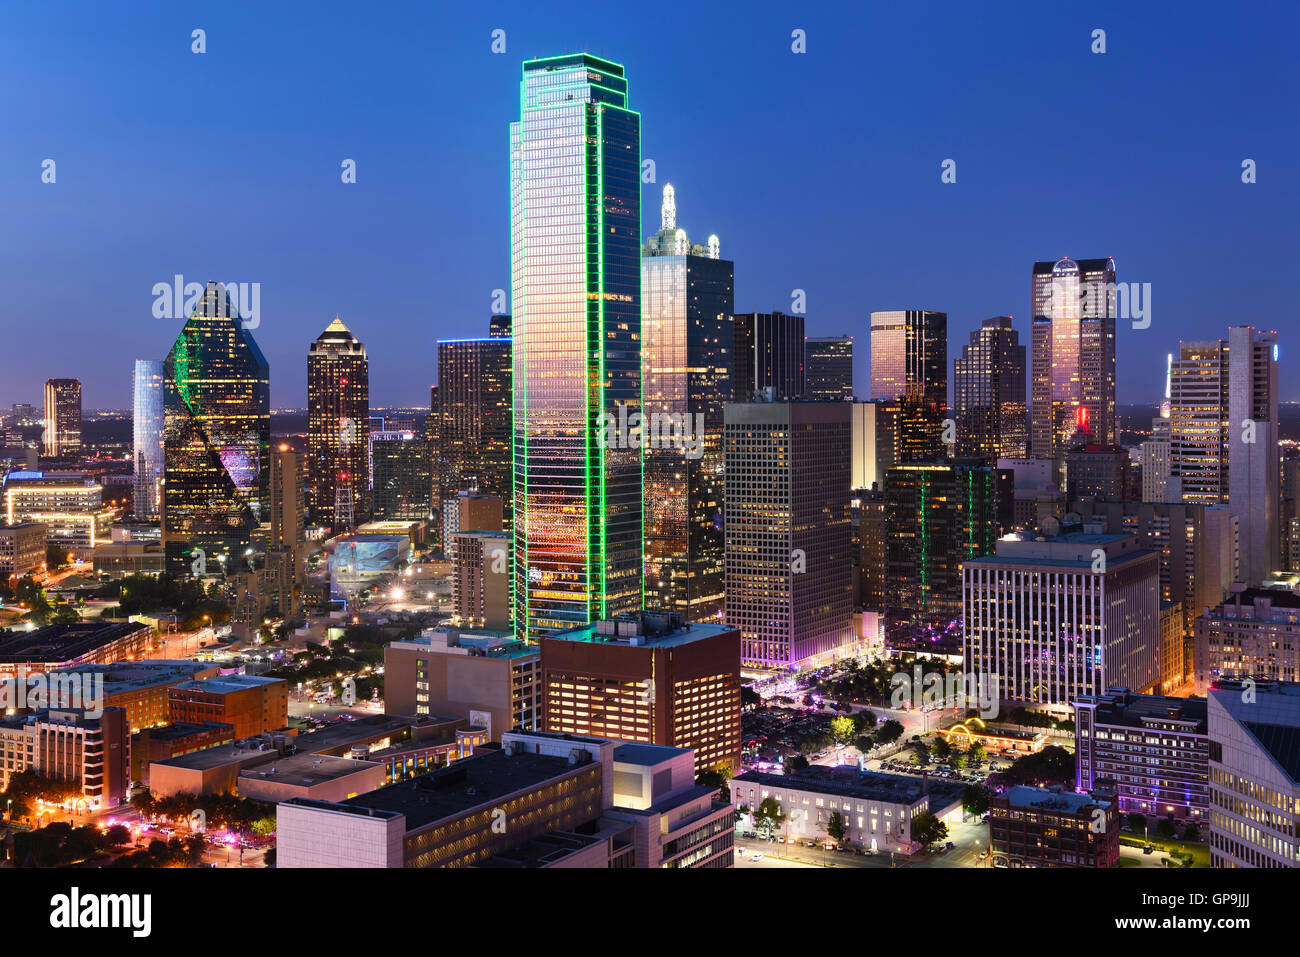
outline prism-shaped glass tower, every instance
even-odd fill
[[[640,333],[640,116],[627,108],[627,84],[622,66],[584,53],[524,62],[519,119],[510,126],[513,333],[514,609],[516,632],[531,638],[639,608],[642,602],[642,473],[635,423],[641,402]]]
[[[255,528],[269,519],[269,365],[240,317],[223,284],[209,282],[164,362],[164,436],[163,537],[167,570],[174,575],[219,574],[223,565],[232,571],[242,566]]]

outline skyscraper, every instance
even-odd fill
[[[689,621],[707,621],[721,618],[724,587],[724,545],[721,521],[724,494],[722,439],[724,405],[732,393],[730,356],[734,263],[720,258],[720,244],[714,235],[705,246],[690,243],[685,230],[677,227],[675,192],[670,184],[664,186],[660,230],[642,248],[642,371],[644,415],[676,415],[695,443],[664,441],[644,449],[646,600],[652,606],[682,612]]]
[[[898,449],[900,462],[930,461],[944,455],[943,422],[947,412],[947,313],[922,310],[873,311],[870,316],[871,350],[870,399],[898,400]]]
[[[434,513],[429,497],[432,484],[430,475],[429,444],[422,434],[408,431],[386,431],[373,433],[369,436],[373,474],[373,515],[378,520],[426,520]]]
[[[308,357],[308,467],[307,506],[314,520],[332,524],[339,487],[349,489],[354,519],[359,521],[369,514],[369,468],[366,438],[369,428],[369,367],[365,347],[336,315],[310,347]]]
[[[960,456],[1024,458],[1028,450],[1028,411],[1026,403],[1026,348],[1020,343],[1010,317],[1000,316],[984,320],[980,328],[970,334],[970,340],[954,363],[954,400],[956,427],[956,453]]]
[[[625,427],[613,442],[606,441],[606,422],[625,423],[640,410],[640,116],[627,108],[627,81],[621,66],[586,53],[525,61],[521,85],[520,118],[510,126],[511,162],[514,502],[515,622],[519,634],[532,637],[638,609],[642,602],[642,459]]]
[[[164,465],[163,446],[164,400],[164,362],[152,360],[136,360],[133,372],[133,410],[134,514],[137,519],[158,519]]]
[[[854,397],[853,376],[853,336],[844,335],[833,337],[806,337],[805,342],[805,398],[820,401],[850,400]]]
[[[1251,584],[1258,584],[1279,566],[1278,514],[1280,494],[1277,335],[1247,326],[1231,327],[1228,340],[1182,343],[1171,373],[1170,482],[1176,482],[1185,503],[1226,504],[1239,521],[1241,577]]]
[[[1000,532],[1010,526],[1012,480],[1009,471],[971,461],[930,464],[902,463],[888,470],[885,481],[885,593],[887,637],[893,647],[920,647],[952,653],[960,643],[960,629],[952,626],[961,617],[961,563],[993,553]]]
[[[259,348],[241,320],[223,284],[210,281],[164,362],[164,447],[165,469],[162,534],[167,568],[172,574],[215,573],[222,558],[242,558],[256,526],[269,519],[269,367]]]
[[[768,314],[756,313],[735,315],[733,319],[733,394],[737,402],[749,402],[756,393],[771,393],[767,397],[776,401],[789,401],[801,398],[805,391],[804,342],[805,317],[801,315],[788,315],[779,311]]]
[[[79,452],[81,447],[81,382],[76,379],[50,379],[45,382],[44,405],[44,445],[43,454],[49,457],[58,457]]]
[[[1034,457],[1061,458],[1076,429],[1079,405],[1087,408],[1086,416],[1094,442],[1110,446],[1117,442],[1115,357],[1116,275],[1113,259],[1072,260],[1067,257],[1055,262],[1036,262],[1033,267],[1031,289],[1032,335],[1031,450]]]
[[[497,337],[484,339],[440,340],[437,345],[439,387],[438,392],[437,447],[441,465],[438,503],[454,497],[460,490],[475,489],[501,498],[505,507],[505,528],[509,529],[512,482],[511,401],[511,338]]]
[[[742,661],[758,667],[787,668],[836,652],[853,641],[850,514],[849,505],[851,403],[814,402],[728,404],[725,410],[726,622],[742,632]]]

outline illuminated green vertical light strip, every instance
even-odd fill
[[[598,305],[596,330],[598,359],[598,416],[605,413],[605,280],[604,247],[605,243],[603,209],[604,133],[603,129],[604,105],[597,103],[595,107],[596,133],[596,170],[597,176],[596,195],[597,207]],[[608,574],[606,520],[606,456],[609,451],[602,448],[599,453],[600,504],[598,526],[600,553],[599,583],[600,591],[599,599],[600,617],[605,619],[607,612],[607,597],[606,578]],[[600,429],[601,422],[599,417],[594,425]]]

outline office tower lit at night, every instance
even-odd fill
[[[164,407],[164,362],[152,360],[136,360],[133,373],[133,456],[134,478],[133,513],[136,519],[158,519],[164,466],[163,445]]]
[[[1115,351],[1116,329],[1116,273],[1113,259],[1062,260],[1034,263],[1031,288],[1032,317],[1031,454],[1037,457],[1060,459],[1073,437],[1079,420],[1076,408],[1083,405],[1093,442],[1108,446],[1117,443]]]
[[[81,413],[82,409],[81,384],[78,379],[48,379],[44,388],[44,443],[43,454],[51,458],[80,453],[81,445]]]
[[[898,401],[897,442],[900,462],[929,461],[944,455],[943,422],[947,412],[947,313],[922,310],[873,311],[870,316],[871,356],[870,399]]]
[[[809,337],[805,339],[805,398],[816,401],[828,401],[849,400],[854,397],[853,380],[853,337],[845,335],[833,337]]]
[[[440,485],[436,507],[441,509],[441,502],[455,497],[459,491],[472,489],[499,497],[505,506],[505,528],[509,529],[512,487],[511,400],[511,338],[496,337],[483,339],[445,340],[437,342],[439,407],[436,425],[440,472],[436,478]]]
[[[369,437],[373,484],[372,488],[373,516],[376,520],[426,520],[433,514],[432,505],[429,498],[432,484],[430,472],[429,445],[422,434],[408,431],[372,432]]]
[[[640,116],[627,108],[627,84],[622,67],[586,53],[524,62],[519,120],[510,125],[511,168],[514,491],[515,626],[521,636],[535,637],[637,609],[642,605],[642,472],[640,451],[632,441],[607,441],[606,422],[626,422],[641,404],[640,303]]]
[[[725,457],[726,623],[741,630],[743,662],[756,667],[787,668],[793,665],[810,666],[853,642],[850,514],[849,507],[851,404],[819,402],[769,403],[728,404],[725,411],[724,453]]]
[[[804,346],[805,317],[801,315],[788,315],[778,311],[771,313],[755,313],[735,315],[733,321],[733,394],[736,402],[750,402],[758,392],[775,401],[789,401],[801,398],[805,391]]]
[[[993,553],[1001,529],[1009,528],[1013,481],[1008,471],[969,461],[937,464],[902,463],[888,470],[885,479],[885,594],[887,635],[894,647],[924,647],[951,653],[960,642],[960,629],[952,626],[960,621],[962,562]]]
[[[1020,342],[1010,317],[1002,316],[984,320],[980,328],[970,334],[970,340],[954,363],[954,407],[957,432],[956,455],[987,458],[1024,458],[1028,450],[1028,411],[1026,403],[1026,349]]]
[[[369,491],[370,481],[366,437],[369,430],[369,366],[365,347],[336,315],[309,349],[307,368],[308,392],[308,466],[307,507],[313,520],[332,525],[339,488],[350,488],[354,520],[361,521],[370,511]]]
[[[660,442],[644,450],[646,602],[652,607],[680,611],[691,621],[720,620],[723,606],[724,578],[724,545],[721,521],[723,498],[722,410],[732,391],[730,356],[734,263],[721,258],[718,237],[710,235],[708,245],[691,244],[684,229],[677,227],[675,193],[670,184],[664,186],[660,229],[642,248],[642,371],[644,415],[678,415],[697,445],[681,442]]]
[[[1280,453],[1279,448],[1277,333],[1242,326],[1230,328],[1228,340],[1182,342],[1171,369],[1170,478],[1186,503],[1225,505],[1239,520],[1240,576],[1249,584],[1260,584],[1279,564]]]
[[[243,324],[223,284],[210,281],[164,363],[164,452],[163,541],[167,568],[172,574],[187,575],[195,568],[215,575],[221,555],[241,557],[259,523],[269,520],[269,367],[257,344]]]

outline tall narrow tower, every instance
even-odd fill
[[[514,507],[514,609],[517,633],[530,638],[640,607],[642,600],[642,477],[635,418],[641,406],[640,159],[640,115],[627,109],[627,83],[622,66],[588,54],[575,54],[524,62],[519,119],[510,126],[511,155]]]
[[[336,315],[309,349],[308,359],[308,457],[310,481],[307,490],[308,509],[316,520],[332,520],[337,530],[338,489],[346,484],[350,499],[345,510],[346,515],[363,516],[369,512],[368,492],[369,488],[367,442],[369,411],[368,359],[364,346]]]

